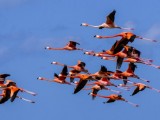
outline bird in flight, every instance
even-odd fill
[[[123,32],[115,35],[110,36],[106,36],[96,35],[94,37],[99,39],[108,38],[112,38],[119,37],[128,39],[128,40],[132,38],[132,40],[133,42],[135,38],[136,38],[148,41],[153,42],[159,42],[157,40],[145,38],[140,36],[138,36],[131,32]]]
[[[78,60],[77,64],[73,66],[70,66],[66,65],[69,69],[70,68],[73,70],[70,70],[69,75],[72,76],[74,76],[79,73],[82,72],[88,73],[88,71],[89,70],[85,69],[86,63],[82,61]],[[50,63],[53,64],[63,66],[66,64],[64,64],[57,62],[53,61],[55,62]],[[74,78],[72,77],[70,78],[70,82],[73,82],[74,80]]]
[[[109,100],[105,102],[103,102],[104,104],[107,103],[112,103],[116,101],[123,101],[134,106],[134,107],[138,107],[139,105],[131,102],[123,98],[122,95],[117,94],[119,95],[116,94],[112,94],[108,96],[98,95],[100,94],[94,95],[96,94],[92,94],[90,95],[97,96],[103,98],[105,98]]]
[[[28,93],[34,96],[36,95],[36,93],[26,90],[22,88],[17,87],[16,83],[14,81],[10,80],[6,80],[6,82],[2,87],[1,85],[2,90],[2,94],[0,94],[1,97],[2,95],[2,98],[0,100],[0,104],[2,104],[9,100],[9,98],[12,103],[16,98],[18,98],[31,103],[36,103],[34,101],[23,98],[17,95],[19,91]]]
[[[77,42],[73,41],[69,41],[65,46],[61,48],[57,48],[49,47],[50,46],[45,47],[45,49],[50,50],[66,50],[70,51],[77,50],[86,51],[86,50],[81,48],[77,48],[77,45],[81,45]]]
[[[68,74],[68,70],[66,65],[65,64],[60,74],[59,75],[55,73],[54,72],[54,76],[53,80],[48,79],[43,77],[38,77],[37,79],[39,80],[51,82],[54,82],[62,84],[66,84],[71,85],[69,81],[68,83],[66,80],[66,78]]]
[[[106,28],[115,28],[127,30],[135,30],[132,28],[124,28],[116,25],[114,21],[115,21],[115,16],[116,12],[114,9],[108,16],[107,14],[106,21],[106,22],[96,26],[97,25],[91,25],[87,23],[82,23],[81,26],[87,26],[101,29]]]

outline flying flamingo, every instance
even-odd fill
[[[94,84],[96,84],[102,86],[112,86],[116,87],[120,89],[127,90],[128,92],[128,89],[125,89],[118,86],[110,82],[110,76],[106,77],[103,77],[99,80],[93,83]],[[125,80],[128,81],[130,80]],[[111,79],[113,79],[112,77]]]
[[[127,82],[132,83],[134,82],[131,82],[131,81],[127,79],[127,77],[121,75],[122,72],[118,70],[116,70],[116,71],[112,73],[109,77],[109,79],[119,80],[123,80],[125,86],[127,83]],[[125,89],[125,90],[129,90],[127,89],[129,88]]]
[[[124,46],[124,49],[123,50],[115,54],[111,55],[113,58],[114,56],[116,57],[116,62],[117,64],[116,64],[116,69],[120,69],[121,66],[123,62],[123,59],[131,56],[133,50],[132,49],[133,49],[132,47],[129,46],[127,46],[128,45]],[[106,57],[102,57],[102,59],[105,59],[106,60]],[[114,61],[114,59],[109,59],[109,60],[113,60]],[[107,59],[108,60],[108,59]]]
[[[88,71],[89,70],[85,69],[86,63],[79,60],[78,59],[78,63],[76,65],[72,66],[68,66],[66,67],[71,68],[78,71],[87,73]],[[66,65],[58,62],[53,61],[55,62],[50,63],[53,64],[62,66]]]
[[[106,104],[104,103],[110,103],[114,102],[118,100],[123,101],[136,107],[140,106],[137,104],[135,104],[129,101],[124,99],[122,96],[123,95],[112,94],[108,96],[98,95],[100,94],[94,95],[96,94],[90,94],[96,96],[103,98],[108,98],[109,100],[105,102],[102,103]]]
[[[113,71],[108,71],[106,67],[102,65],[101,66],[101,67],[99,71],[93,74],[89,74],[96,79],[99,79],[103,77],[108,77],[111,73]]]
[[[113,55],[117,57],[116,64],[117,62],[116,66],[116,69],[120,69],[123,62],[123,59],[126,58],[136,58],[140,59],[140,54],[141,52],[133,47],[131,46],[126,45],[125,47],[124,45],[124,50],[119,52]]]
[[[54,79],[52,80],[50,80],[46,78],[42,77],[39,77],[36,79],[40,80],[44,80],[50,82],[54,82],[62,84],[66,84],[71,85],[71,83],[66,81],[67,80],[65,80],[68,74],[68,70],[66,65],[65,65],[62,70],[60,74],[58,76],[55,72],[54,75]]]
[[[77,42],[73,41],[69,41],[69,43],[65,46],[61,48],[57,48],[49,47],[50,46],[45,47],[45,49],[50,50],[69,50],[67,51],[80,50],[85,51],[85,49],[77,48],[76,45],[81,45]]]
[[[139,63],[143,64],[148,65],[155,68],[160,69],[160,66],[152,64],[152,60],[145,60],[137,58],[128,58],[122,61],[124,62],[128,62],[135,63]]]
[[[135,69],[137,66],[133,63],[129,63],[128,69],[126,71],[122,72],[118,70],[116,70],[120,72],[116,74],[122,75],[121,76],[125,79],[127,79],[129,77],[138,78],[136,79],[142,80],[146,82],[151,82],[147,80],[146,80],[142,78],[141,78],[135,74],[134,73]]]
[[[88,73],[88,71],[89,70],[85,69],[86,63],[79,60],[78,59],[78,63],[76,65],[72,66],[68,66],[66,67],[74,69],[70,71],[69,74],[71,76],[74,76],[79,73],[82,72]],[[64,64],[57,62],[52,62],[51,64],[59,65],[64,66]],[[74,80],[74,78],[72,77],[70,78],[70,82],[73,82]]]
[[[107,51],[103,50],[103,52],[98,53],[100,54],[106,54],[114,56],[115,54],[121,51],[124,47],[125,46],[127,45],[129,41],[125,39],[121,39],[121,40],[115,42],[112,46],[110,50],[105,50]]]
[[[0,87],[2,89],[12,86],[14,86],[18,88],[18,90],[19,88],[21,92],[25,92],[34,96],[38,95],[35,93],[22,88],[17,87],[17,86],[16,82],[15,82],[11,80],[6,80],[6,83],[5,84],[1,84]]]
[[[84,54],[98,57],[101,57],[101,60],[103,58],[105,60],[114,60],[113,57],[115,56],[108,55],[110,56],[106,55],[105,54],[105,49],[104,51],[97,53],[96,53],[93,51],[88,51],[84,52]]]
[[[74,89],[74,94],[78,93],[79,91],[83,89],[86,84],[87,84],[88,80],[96,80],[89,74],[78,74],[74,76],[68,76],[74,78],[79,78],[80,79],[76,86],[75,91]]]
[[[106,22],[101,24],[102,25],[94,26],[96,25],[91,25],[87,23],[82,23],[81,26],[87,26],[101,29],[106,28],[115,28],[129,30],[133,30],[133,28],[124,28],[116,25],[114,22],[116,12],[114,9],[106,18]]]
[[[125,50],[127,51],[126,56],[122,54],[123,53],[121,52],[126,53],[124,52],[123,51],[116,54],[115,53],[115,57],[117,54],[118,58],[117,59],[118,69],[120,65],[121,67],[122,62],[127,62],[136,63],[140,63],[148,65],[156,68],[160,69],[160,66],[159,66],[152,64],[153,60],[149,59],[145,59],[140,57],[141,53],[140,51],[135,48],[131,46],[124,46]],[[126,58],[124,61],[123,58]]]
[[[155,91],[159,93],[160,93],[160,90],[157,89],[150,86],[146,85],[142,83],[136,83],[134,82],[130,85],[123,85],[123,84],[119,86],[126,87],[131,87],[136,86],[136,87],[131,96],[132,96],[140,92],[141,91],[145,90],[147,88]]]
[[[107,36],[95,35],[94,37],[101,39],[104,38],[111,38],[120,37],[128,39],[128,40],[132,38],[132,40],[133,42],[135,38],[140,38],[138,39],[146,40],[152,42],[159,42],[156,40],[151,39],[140,37],[142,36],[138,36],[131,32],[124,32],[111,36]]]
[[[0,104],[4,103],[10,99],[11,103],[12,102],[16,99],[14,98],[19,98],[23,100],[31,103],[36,103],[34,101],[30,100],[17,96],[18,92],[22,90],[15,86],[10,86],[5,88],[4,88],[1,95],[0,96],[2,96],[2,98],[0,100]]]
[[[113,90],[102,85],[96,85],[98,84],[95,85],[90,88],[86,88],[85,90],[92,90],[92,92],[88,94],[90,95],[91,94],[93,100],[94,100],[96,96],[92,95],[93,94],[97,95],[98,91],[103,90],[107,90],[118,93],[118,94],[122,93],[119,91]]]

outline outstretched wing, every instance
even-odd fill
[[[74,94],[78,93],[81,89],[83,89],[85,85],[86,85],[88,80],[80,79],[80,80],[77,85],[74,91]]]
[[[85,67],[87,65],[85,63],[79,60],[77,65],[80,67]]]
[[[129,41],[125,38],[120,39],[122,40],[117,41],[116,45],[115,45],[113,50],[113,54],[115,54],[121,51],[124,47],[125,46],[127,45]]]
[[[127,71],[128,72],[134,72],[135,71],[135,67],[136,68],[138,67],[133,63],[129,63],[129,65]]]
[[[78,42],[73,41],[69,41],[69,43],[67,45],[70,47],[76,47],[77,44],[80,45]]]
[[[116,11],[114,10],[105,18],[107,19],[106,22],[108,24],[113,24],[115,19],[115,15]]]
[[[135,49],[133,49],[132,54],[134,57],[140,57],[141,53],[139,50]]]
[[[118,41],[116,41],[112,46],[110,50],[110,51],[114,51],[114,50],[117,45]],[[104,50],[104,52],[105,52],[105,51]]]
[[[63,70],[62,68],[61,74],[67,76],[68,74],[68,70],[66,65],[64,65]]]
[[[125,58],[117,57],[117,60],[116,69],[120,69],[123,62],[123,59]]]
[[[92,99],[94,100],[99,90],[98,89],[94,89],[94,87],[92,93],[95,95],[92,95]]]
[[[110,98],[107,102],[107,103],[111,103],[116,101],[115,100]]]
[[[132,96],[136,94],[140,91],[138,85],[132,94]]]
[[[11,97],[10,101],[13,102],[17,96],[18,93],[20,89],[16,87],[13,87],[12,85],[11,89],[11,93],[10,97]]]
[[[127,77],[125,76],[123,76],[123,82],[125,86],[127,83]]]
[[[105,66],[101,65],[101,68],[99,72],[107,72],[107,68]]]

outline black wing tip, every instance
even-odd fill
[[[80,45],[81,44],[75,41],[71,40],[69,42],[71,43]]]
[[[54,77],[58,77],[57,78],[59,77],[57,73],[54,73]]]
[[[5,74],[0,74],[0,77],[7,77],[12,75],[8,74],[4,73]]]
[[[112,12],[116,13],[116,12],[115,8]]]

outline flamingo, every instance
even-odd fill
[[[81,72],[89,73],[88,72],[88,71],[89,70],[85,69],[86,63],[79,60],[78,59],[78,63],[76,65],[72,66],[68,66],[66,67],[74,69],[70,71],[69,74],[70,76],[73,76]],[[64,66],[64,64],[57,62],[52,62],[51,64],[59,65]],[[74,78],[72,77],[70,78],[70,82],[73,82],[74,80]]]
[[[123,56],[125,57],[122,56],[118,56],[122,58],[128,58],[123,61],[121,58],[121,62],[127,62],[136,63],[140,63],[144,64],[149,65],[156,68],[160,68],[160,66],[157,66],[151,63],[154,61],[150,59],[141,58],[141,56],[140,58],[141,52],[135,48],[131,46],[126,45],[125,47],[124,45],[125,50],[126,48],[127,54],[126,56],[128,57]],[[117,54],[119,55],[119,53]]]
[[[122,72],[120,72],[122,71],[116,70],[119,71],[118,73],[119,75],[123,77],[123,79],[127,79],[129,77],[138,78],[136,79],[142,80],[146,82],[151,82],[147,80],[146,80],[142,78],[141,78],[135,74],[134,73],[135,69],[137,66],[133,63],[129,63],[128,69],[126,71]]]
[[[105,55],[105,49],[104,51],[97,53],[96,53],[93,51],[88,51],[84,52],[84,54],[98,57],[101,57],[101,59],[108,60],[114,60],[113,57],[115,56],[111,55],[108,55],[110,56]]]
[[[131,51],[132,47],[126,45],[125,47],[124,45],[124,50],[117,53],[111,56],[115,56],[116,58],[116,69],[120,69],[121,66],[123,62],[123,59],[128,57],[132,55],[130,55],[132,51],[132,49]],[[102,59],[106,59],[106,57],[102,57]],[[111,60],[113,60],[112,58]]]
[[[46,78],[42,77],[39,77],[36,79],[40,80],[44,80],[50,82],[54,82],[62,84],[66,84],[71,85],[70,83],[65,80],[68,74],[68,70],[66,65],[65,65],[62,70],[60,74],[58,76],[55,72],[54,75],[54,79],[52,80],[50,80]]]
[[[135,63],[139,63],[143,64],[148,65],[155,68],[160,69],[160,66],[152,64],[152,60],[145,60],[137,58],[128,58],[122,61],[124,62],[128,62]]]
[[[129,41],[125,39],[121,39],[121,40],[115,42],[112,46],[110,50],[105,50],[107,51],[103,50],[103,52],[98,53],[100,54],[106,54],[114,56],[115,54],[121,51],[124,47],[125,46],[127,45]]]
[[[96,78],[96,79],[100,79],[100,78],[109,76],[110,75],[112,71],[108,71],[106,67],[102,65],[101,66],[101,67],[99,71],[93,74],[89,74],[92,76]]]
[[[80,50],[85,51],[85,49],[77,48],[76,45],[81,45],[77,42],[73,41],[69,41],[69,43],[65,46],[62,48],[53,48],[48,46],[44,48],[48,50],[69,50],[67,51]]]
[[[76,86],[75,91],[74,89],[74,94],[78,93],[81,89],[83,89],[86,84],[87,84],[88,80],[96,80],[89,74],[80,74],[73,76],[68,76],[74,78],[79,78],[80,79]]]
[[[152,42],[159,42],[156,40],[151,39],[140,37],[142,36],[138,36],[131,32],[123,32],[115,35],[110,36],[106,36],[96,35],[94,37],[99,39],[106,38],[111,38],[120,37],[128,39],[128,40],[132,38],[132,40],[133,42],[135,38],[140,38],[138,39],[146,40]]]
[[[148,88],[155,91],[160,93],[160,90],[157,89],[150,86],[146,85],[142,83],[133,83],[132,86],[136,86],[136,87],[131,96],[132,96],[140,92],[141,91],[146,90],[144,89]]]
[[[97,85],[92,86],[92,88],[87,88],[84,90],[92,90],[92,92],[88,94],[90,95],[91,94],[93,100],[94,100],[96,96],[92,95],[93,94],[97,95],[98,91],[103,90],[107,90],[118,93],[118,94],[122,93],[119,91],[113,90],[102,85],[101,85],[95,84]]]
[[[132,83],[132,82],[125,77],[121,75],[122,72],[118,70],[117,69],[115,73],[114,71],[111,75],[110,77],[109,75],[109,79],[119,80],[123,80],[123,81],[126,86],[127,82]],[[129,90],[127,89],[126,89],[124,90]]]
[[[17,87],[16,81],[15,83],[13,80],[6,80],[6,83],[5,84],[1,84],[0,87],[0,88],[4,89],[3,88],[11,87],[9,86],[14,86],[18,88],[18,90],[19,88],[21,92],[25,92],[34,96],[38,95],[35,93],[22,88]]]
[[[127,57],[132,58],[130,57],[135,58],[140,58],[140,54],[141,52],[133,47],[131,46],[126,45],[125,47],[124,45],[124,50],[119,52],[114,55],[115,56],[117,56],[116,64],[117,62],[116,67],[116,69],[120,69],[123,62],[124,57],[125,58],[129,58]]]
[[[114,9],[108,16],[107,14],[106,21],[107,22],[100,24],[102,25],[94,26],[96,25],[91,25],[87,23],[82,23],[81,26],[87,26],[101,29],[106,28],[115,28],[129,30],[133,30],[133,28],[124,28],[116,25],[114,22],[116,12]]]
[[[88,71],[89,70],[85,69],[86,63],[79,60],[78,60],[77,64],[73,66],[68,66],[66,67],[71,68],[80,72],[84,72],[87,73]],[[58,62],[53,61],[55,62],[50,63],[53,64],[62,66],[66,65]]]
[[[123,101],[136,107],[139,107],[139,105],[131,102],[123,98],[122,95],[112,94],[108,96],[98,95],[100,94],[94,95],[96,94],[90,94],[96,96],[103,98],[108,98],[109,100],[105,102],[103,102],[104,104],[107,103],[111,103],[119,100],[122,101]]]
[[[2,98],[0,100],[0,104],[4,103],[10,99],[11,103],[12,102],[16,99],[14,98],[19,98],[23,100],[31,103],[36,103],[34,101],[30,100],[17,96],[18,92],[22,90],[21,89],[15,86],[12,86],[11,84],[11,86],[4,88],[1,95],[0,96],[2,96]]]

